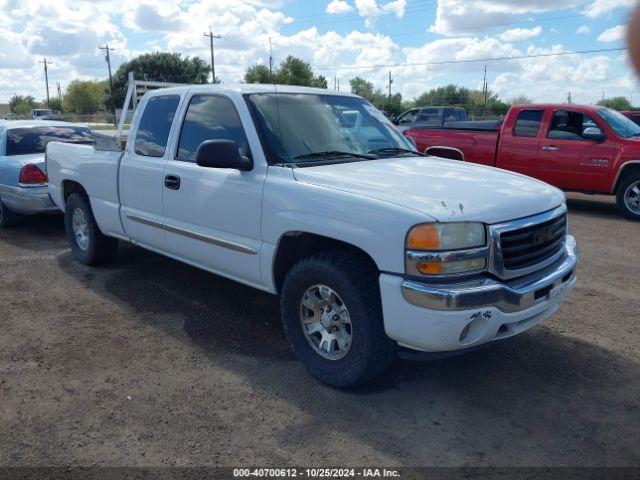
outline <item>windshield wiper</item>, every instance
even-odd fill
[[[375,159],[375,156],[367,154],[361,154],[353,152],[339,151],[322,151],[318,152],[313,152],[305,154],[298,155],[293,158],[297,160],[300,159],[312,158],[316,157],[320,158],[335,157],[351,157],[367,159],[368,160]]]
[[[368,151],[369,154],[400,153],[409,153],[416,156],[426,156],[426,155],[417,151],[412,150],[399,147],[382,147],[384,148],[379,148]]]

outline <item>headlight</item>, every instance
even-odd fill
[[[456,250],[484,246],[486,242],[485,227],[483,223],[475,223],[465,222],[463,223],[433,223],[418,225],[411,230],[407,238],[407,248],[413,250]]]
[[[458,274],[486,270],[489,249],[486,245],[486,232],[485,225],[481,223],[463,222],[456,223],[432,223],[419,225],[411,229],[407,237],[406,266],[407,273],[411,275],[435,275]]]

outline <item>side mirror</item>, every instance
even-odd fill
[[[599,127],[588,127],[584,129],[582,136],[585,140],[589,140],[593,141],[598,142],[604,141],[606,137]]]
[[[199,166],[209,168],[216,168],[235,169],[243,171],[250,171],[253,167],[253,163],[248,157],[240,155],[238,148],[235,142],[231,140],[208,140],[201,143],[196,153],[196,162]]]

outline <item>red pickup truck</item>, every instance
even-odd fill
[[[618,207],[625,216],[640,221],[640,127],[622,114],[609,108],[571,105],[522,105],[511,107],[503,122],[458,122],[454,128],[428,129],[413,127],[403,133],[413,138],[419,150],[432,155],[497,167],[531,176],[568,191],[616,195]]]

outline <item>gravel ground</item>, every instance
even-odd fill
[[[116,263],[104,268],[86,268],[72,259],[59,218],[37,218],[20,227],[0,232],[0,465],[248,466],[327,465],[444,466],[640,466],[640,370],[637,280],[640,276],[637,241],[640,224],[621,219],[610,198],[569,195],[570,229],[578,239],[582,257],[576,289],[556,315],[512,343],[429,364],[399,361],[388,374],[355,391],[337,391],[319,384],[293,359],[279,324],[276,298],[131,246],[123,247]]]

